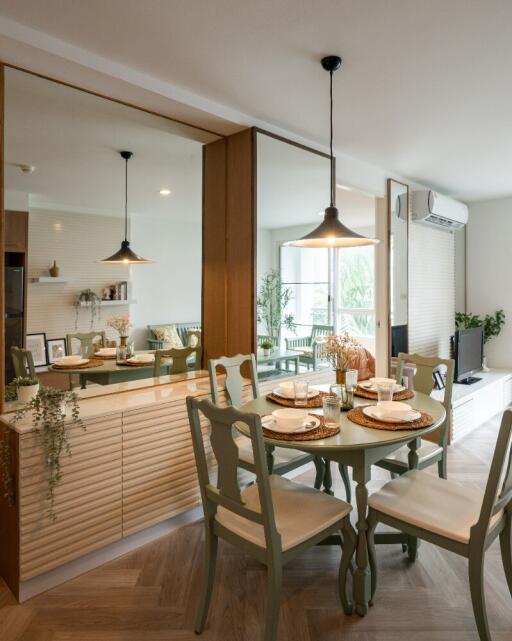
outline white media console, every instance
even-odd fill
[[[494,369],[488,372],[480,372],[475,375],[482,380],[470,385],[454,384],[452,400],[452,435],[451,442],[456,441],[494,416],[500,413],[512,403],[512,370],[502,370]],[[434,397],[441,392],[433,392]]]

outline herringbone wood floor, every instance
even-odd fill
[[[202,525],[195,524],[39,596],[20,606],[0,583],[0,641],[187,641],[198,638],[192,630],[202,565]],[[338,604],[335,585],[339,554],[336,548],[317,547],[285,568],[279,637],[282,641],[477,641],[466,576],[466,563],[464,559],[422,543],[418,563],[409,566],[398,546],[382,546],[378,548],[380,583],[374,606],[366,618],[344,616]],[[206,641],[251,641],[259,639],[265,596],[265,569],[228,545],[221,545],[216,584],[207,628],[201,637]],[[450,448],[449,473],[451,478],[476,487],[484,485],[498,424],[497,419]],[[512,601],[505,582],[498,545],[494,545],[487,555],[486,586],[489,619],[494,641],[510,641],[512,637]],[[372,488],[378,487],[387,476],[376,468]],[[313,474],[309,471],[302,479],[311,481]]]

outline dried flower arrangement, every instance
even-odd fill
[[[107,320],[107,325],[118,331],[120,336],[127,336],[130,328],[132,327],[129,316],[120,316],[116,317],[112,317]]]
[[[325,336],[324,350],[326,355],[334,370],[338,371],[348,369],[352,360],[357,357],[362,347],[360,343],[347,332],[340,335]]]

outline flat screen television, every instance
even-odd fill
[[[477,327],[475,328],[457,330],[454,337],[455,380],[455,382],[463,384],[472,384],[482,379],[472,376],[482,369],[483,357],[483,327]]]

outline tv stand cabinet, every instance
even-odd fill
[[[481,379],[472,385],[467,385],[454,383],[452,401],[451,442],[458,440],[490,419],[501,412],[512,403],[512,370],[493,369],[488,372],[479,372],[477,376]],[[435,391],[432,395],[436,396],[440,393]]]

